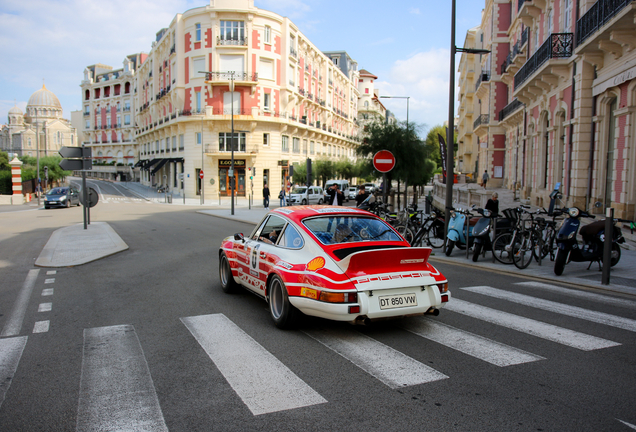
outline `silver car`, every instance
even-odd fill
[[[296,205],[323,204],[323,191],[321,187],[317,186],[310,186],[309,188],[305,186],[298,186],[291,191],[287,200],[287,205]]]

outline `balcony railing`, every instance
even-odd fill
[[[477,90],[482,82],[486,82],[490,80],[490,73],[486,71],[482,71],[482,73],[480,74],[475,86],[475,90]]]
[[[511,102],[499,112],[499,121],[503,121],[504,119],[515,111],[519,108],[525,105],[517,99],[515,99]]]
[[[475,128],[476,130],[478,126],[483,125],[487,125],[489,122],[489,114],[481,114],[481,115],[477,117],[473,124],[473,131]]]
[[[205,81],[230,81],[233,76],[234,81],[240,81],[247,82],[245,81],[258,82],[258,73],[240,72],[234,72],[233,74],[229,72],[208,72],[207,71]]]
[[[599,0],[576,22],[576,45],[579,46],[599,29],[609,21],[621,10],[634,0]]]
[[[548,38],[532,57],[531,56],[528,60],[515,76],[514,81],[515,90],[522,84],[536,71],[551,58],[567,58],[571,56],[573,51],[573,33],[553,33]]]
[[[218,36],[217,37],[217,45],[228,46],[247,46],[248,42],[248,41],[247,37],[239,38],[225,39]]]

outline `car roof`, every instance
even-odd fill
[[[352,207],[317,205],[308,205],[302,206],[281,207],[271,210],[270,213],[275,214],[280,214],[285,216],[297,224],[304,219],[309,217],[325,215],[336,215],[349,216],[356,215],[377,217],[375,215],[367,211]]]

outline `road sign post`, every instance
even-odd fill
[[[82,191],[84,203],[88,203],[88,198],[86,184],[86,170],[92,169],[92,148],[82,145],[82,147],[74,147],[64,146],[60,148],[59,153],[62,158],[65,158],[58,164],[63,170],[74,171],[82,171]],[[84,225],[84,229],[87,229],[87,223],[90,223],[88,219],[90,217],[88,213],[86,204],[84,204],[83,209]]]
[[[375,169],[383,174],[383,201],[386,205],[387,201],[387,178],[386,173],[391,171],[395,165],[395,157],[390,151],[386,150],[381,150],[376,153],[373,158],[373,164]]]

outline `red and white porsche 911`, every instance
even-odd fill
[[[334,206],[295,206],[278,208],[269,212],[250,235],[236,234],[223,240],[219,253],[219,273],[222,287],[225,292],[232,292],[240,285],[263,297],[269,303],[271,315],[276,325],[281,328],[291,327],[301,313],[338,321],[363,322],[370,320],[427,313],[438,314],[440,309],[451,297],[446,278],[427,261],[432,250],[427,247],[413,248],[387,223],[373,214],[360,209]]]

